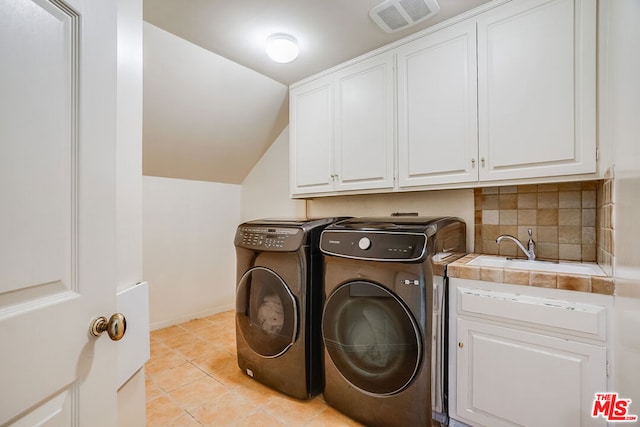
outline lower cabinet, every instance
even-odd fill
[[[482,322],[458,318],[457,385],[457,414],[486,426],[574,426],[599,425],[591,420],[590,413],[595,392],[606,390],[606,347],[588,344],[527,332],[513,328],[497,326]]]
[[[524,295],[514,288],[512,293],[508,285],[498,288],[489,288],[482,282],[451,278],[451,299],[452,303],[450,319],[450,414],[453,419],[472,426],[556,426],[560,427],[581,426],[606,426],[604,418],[592,418],[591,413],[596,393],[607,391],[607,359],[606,330],[609,299],[605,296],[579,295],[593,301],[577,302],[563,298],[571,295],[563,294],[558,298],[550,298],[542,294]]]

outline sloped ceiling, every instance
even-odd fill
[[[148,23],[144,23],[143,172],[146,175],[240,184],[261,156],[288,124],[288,87],[245,67],[204,49]]]

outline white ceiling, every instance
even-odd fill
[[[489,0],[439,0],[440,13],[408,29],[391,34],[386,33],[377,26],[369,16],[369,10],[383,0],[158,0],[144,0],[144,20],[195,44],[287,85],[380,47],[487,2]],[[278,64],[269,60],[264,51],[264,41],[269,34],[283,32],[293,35],[299,42],[301,54],[294,62],[287,64]]]
[[[144,0],[144,65],[143,174],[148,175],[240,184],[270,145],[288,125],[288,85],[380,47],[485,3],[490,0],[439,0],[441,10],[437,15],[407,30],[389,34],[380,29],[369,16],[369,10],[383,0]],[[299,58],[288,64],[278,64],[269,60],[264,51],[264,39],[273,32],[287,32],[298,39],[301,51]]]

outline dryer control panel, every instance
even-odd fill
[[[250,249],[265,251],[271,251],[286,252],[298,250],[303,244],[304,234],[303,229],[284,227],[251,226],[250,225],[237,228],[235,239],[235,246]]]
[[[423,233],[411,233],[368,231],[361,231],[325,230],[321,236],[320,249],[324,254],[348,258],[364,260],[413,262],[422,260],[425,254],[427,241],[427,236]]]

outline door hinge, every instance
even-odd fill
[[[606,377],[609,377],[610,373],[609,362],[607,359],[606,364]]]
[[[596,149],[596,161],[599,161],[600,159],[600,150],[598,149]]]

